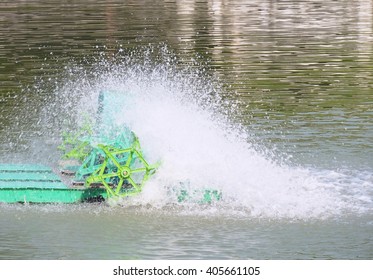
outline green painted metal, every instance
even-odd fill
[[[109,197],[116,197],[131,196],[140,193],[145,183],[155,171],[158,165],[150,165],[145,159],[142,153],[139,141],[136,136],[130,147],[123,149],[117,148],[110,146],[99,145],[99,148],[104,152],[105,156],[104,160],[101,166],[90,175],[86,180],[86,185],[89,186],[95,183],[101,183],[106,189]]]
[[[127,129],[122,130],[124,131],[112,135],[112,138],[103,137],[97,138],[99,137],[92,138],[92,149],[90,153],[83,161],[80,167],[77,169],[75,179],[77,181],[85,181],[86,178],[99,168],[100,168],[104,161],[105,156],[105,152],[99,147],[103,145],[110,146],[120,149],[124,149],[130,147],[136,138],[133,132]],[[121,157],[118,162],[124,163],[126,159]],[[109,168],[114,167],[109,165],[105,168]]]
[[[98,100],[98,110],[95,124],[95,128],[91,130],[84,127],[80,128],[76,134],[63,134],[63,144],[61,150],[65,152],[63,159],[75,158],[81,161],[81,165],[77,168],[71,166],[70,170],[76,169],[75,176],[75,182],[84,182],[87,187],[99,185],[106,189],[108,197],[112,197],[129,196],[137,194],[141,191],[144,184],[155,171],[157,165],[151,165],[146,161],[141,149],[139,141],[135,134],[125,125],[119,125],[115,123],[115,118],[118,113],[130,103],[128,101],[123,94],[116,92],[100,92]],[[72,148],[68,151],[64,148],[68,146]],[[85,151],[89,151],[88,155]],[[85,134],[86,131],[90,132]]]
[[[84,159],[82,163],[76,170],[75,177],[75,181],[78,182],[85,182],[85,179],[90,175],[98,168],[102,165],[102,159],[104,156],[104,154],[102,150],[98,148],[94,148],[88,156]]]
[[[66,188],[62,189],[48,188],[0,188],[0,202],[11,203],[18,203],[16,202],[25,203],[79,203],[81,202],[98,200],[107,198],[105,189],[99,188],[88,188],[81,189]]]
[[[107,198],[106,190],[102,188],[70,188],[63,183],[60,177],[53,173],[53,171],[48,167],[41,165],[11,164],[0,164],[0,202],[11,203],[21,202],[25,203],[73,203],[80,202],[103,199]]]
[[[65,174],[75,174],[75,182],[84,182],[84,187],[78,188],[73,188],[66,186],[58,175],[54,174],[50,168],[42,165],[12,164],[0,164],[0,202],[65,203],[72,203],[90,200],[126,197],[139,194],[148,180],[156,171],[160,164],[149,164],[146,160],[137,137],[126,125],[115,125],[115,116],[126,106],[130,106],[129,100],[119,93],[115,92],[101,92],[99,96],[99,103],[95,125],[87,118],[83,125],[75,132],[68,132],[62,134],[63,142],[58,148],[63,152],[62,159],[68,160],[73,159],[81,165],[70,165],[65,168]],[[187,202],[210,203],[221,200],[222,195],[218,190],[206,189],[198,191],[187,191],[188,188],[181,188],[177,196],[179,202]]]
[[[64,132],[62,134],[62,144],[58,148],[63,154],[62,159],[71,159],[84,160],[88,155],[91,151],[90,140],[90,136],[93,134],[92,125],[87,116],[82,126],[76,131]]]

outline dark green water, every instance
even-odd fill
[[[300,194],[270,188],[261,196],[272,195],[274,200],[262,205],[248,202],[244,211],[258,214],[236,215],[236,209],[213,209],[214,214],[205,213],[202,222],[193,211],[181,214],[158,208],[151,214],[141,208],[107,209],[96,205],[80,207],[60,206],[0,206],[0,259],[25,258],[88,258],[254,258],[259,259],[372,258],[373,246],[373,159],[373,4],[371,0],[349,1],[276,1],[272,0],[258,1],[121,1],[117,0],[79,1],[13,1],[3,0],[0,4],[0,155],[3,161],[39,161],[51,164],[59,158],[55,150],[58,140],[58,131],[68,113],[60,108],[58,96],[64,94],[63,85],[68,80],[71,84],[70,89],[83,87],[81,83],[94,84],[105,70],[98,67],[96,61],[104,59],[109,64],[119,63],[129,57],[133,60],[154,49],[165,57],[161,63],[175,65],[176,69],[203,68],[202,81],[218,80],[221,107],[231,108],[229,117],[232,122],[241,124],[247,131],[248,141],[260,146],[278,161],[287,160],[289,177],[299,177],[295,170],[299,165],[324,182],[336,193],[336,201],[343,200],[343,210],[330,215],[328,206],[311,202],[318,196],[301,192],[302,199],[294,199],[294,209],[290,207],[293,200],[285,197]],[[279,180],[270,167],[262,183],[270,185]],[[240,184],[248,174],[230,182]],[[252,161],[246,160],[241,165],[250,169]],[[277,192],[279,205],[273,204]],[[176,61],[168,61],[170,52]],[[306,189],[314,187],[311,182]]]

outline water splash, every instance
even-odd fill
[[[288,218],[322,218],[341,215],[345,213],[370,211],[372,207],[372,197],[369,191],[373,186],[371,173],[367,173],[364,177],[342,171],[313,169],[281,163],[281,158],[262,147],[251,138],[248,129],[232,122],[231,117],[236,109],[235,102],[227,99],[218,81],[212,77],[206,69],[194,61],[180,63],[175,55],[164,48],[157,50],[147,48],[116,59],[115,61],[102,59],[93,62],[89,68],[78,65],[66,67],[66,78],[55,93],[53,104],[46,109],[45,116],[49,115],[50,109],[59,114],[53,119],[46,117],[48,126],[61,129],[78,124],[87,116],[94,118],[97,110],[98,93],[103,89],[123,94],[128,101],[128,105],[115,113],[114,120],[119,124],[126,123],[139,137],[149,162],[160,160],[162,164],[155,176],[149,181],[141,195],[122,202],[124,206],[143,206],[160,209],[175,207],[189,214],[241,214],[253,217]],[[169,191],[181,184],[187,183],[189,189],[196,190],[207,187],[221,190],[223,194],[223,201],[209,206],[178,204],[175,194]]]

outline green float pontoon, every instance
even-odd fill
[[[101,92],[99,96],[98,109],[94,124],[85,124],[77,131],[62,134],[63,142],[58,148],[63,152],[62,159],[75,162],[74,165],[64,165],[62,174],[74,176],[63,180],[48,167],[42,165],[22,164],[0,164],[0,202],[13,203],[17,202],[28,203],[72,203],[90,201],[100,201],[112,198],[116,199],[139,194],[147,180],[154,174],[161,163],[149,164],[142,151],[138,137],[125,124],[115,125],[115,117],[127,104],[129,98],[117,92]],[[192,199],[199,203],[210,203],[215,200],[221,200],[221,193],[216,190],[207,189],[197,192],[200,197],[196,199],[196,192],[189,193],[186,189],[181,188],[176,194],[178,202],[184,202]]]
[[[19,202],[24,203],[71,203],[95,201],[106,199],[107,195],[105,189],[99,188],[81,188],[69,187],[64,183],[62,182],[61,178],[57,175],[48,167],[41,165],[17,164],[0,164],[0,202],[11,203],[15,203]]]

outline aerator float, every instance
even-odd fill
[[[61,174],[57,175],[50,167],[37,164],[0,164],[0,202],[13,203],[17,202],[28,203],[66,203],[89,202],[123,198],[137,195],[142,192],[144,186],[149,179],[157,170],[161,163],[149,163],[141,148],[139,138],[125,125],[117,125],[114,118],[130,102],[117,92],[104,91],[99,94],[97,115],[94,125],[87,122],[76,132],[66,132],[62,134],[62,144],[58,147],[63,154],[61,161]],[[221,199],[221,194],[218,190],[206,189],[191,192],[181,186],[173,188],[172,193],[176,194],[178,202],[191,201],[201,203],[210,203]]]

